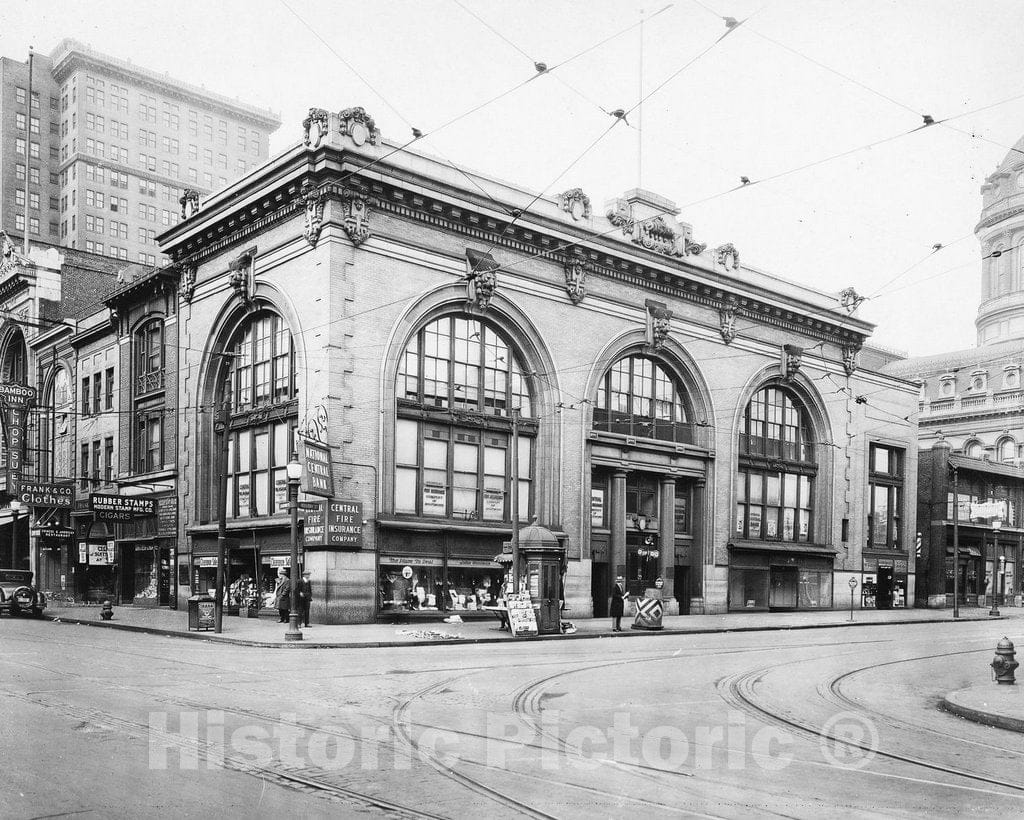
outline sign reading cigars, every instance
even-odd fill
[[[106,521],[124,521],[153,516],[157,511],[157,504],[155,499],[143,496],[127,496],[92,493],[89,498],[89,508],[94,511],[97,520]]]
[[[329,498],[334,497],[334,489],[331,462],[331,448],[327,445],[304,439],[299,439],[299,455],[303,468],[301,489],[304,493]]]

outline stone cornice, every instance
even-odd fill
[[[974,228],[974,232],[991,227],[1007,219],[1024,213],[1024,206],[1018,206],[1000,211],[982,219]]]

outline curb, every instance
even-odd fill
[[[950,699],[956,693],[951,693],[944,696],[940,705],[941,709],[957,716],[980,724],[1020,733],[1024,733],[1024,719],[1016,718],[991,712],[984,711],[958,703]]]
[[[455,638],[448,640],[334,642],[276,642],[224,637],[212,633],[174,630],[105,621],[88,620],[63,616],[43,616],[53,623],[78,625],[116,629],[133,632],[246,647],[281,649],[321,649],[402,648],[424,646],[511,643],[516,640],[508,636],[472,638]],[[858,621],[837,623],[714,627],[652,631],[638,630],[613,634],[579,632],[569,635],[543,635],[530,638],[530,642],[561,640],[608,639],[623,639],[628,637],[679,636],[751,632],[795,631],[801,630],[921,624],[992,622],[1004,620],[1005,616],[982,618],[960,618],[955,620],[918,619],[875,622]]]

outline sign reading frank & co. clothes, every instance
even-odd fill
[[[329,498],[334,496],[333,476],[331,466],[331,448],[327,445],[299,438],[299,452],[300,460],[303,466],[301,490],[308,494]]]
[[[106,494],[92,493],[89,498],[90,509],[94,511],[97,520],[112,521],[124,521],[147,517],[155,515],[157,511],[157,503],[155,498],[140,496],[126,496]]]
[[[18,498],[30,506],[39,507],[72,508],[74,498],[74,481],[37,481],[21,479],[17,482],[16,493]]]

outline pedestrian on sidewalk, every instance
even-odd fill
[[[290,581],[285,568],[279,566],[274,593],[274,606],[279,611],[279,623],[288,623],[288,619],[291,601],[290,596]]]
[[[309,628],[310,609],[312,593],[311,586],[311,570],[303,571],[301,580],[298,585],[299,605],[299,613],[300,619],[306,628]]]
[[[613,620],[613,631],[617,632],[621,632],[621,619],[624,613],[624,597],[625,593],[624,586],[624,578],[618,577],[612,591],[610,613]]]

